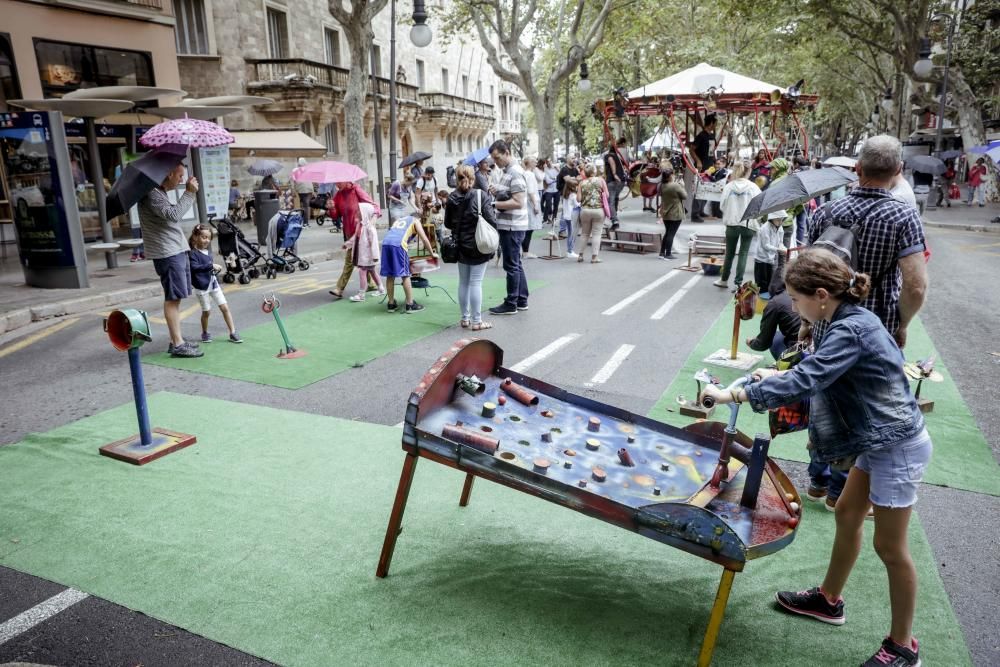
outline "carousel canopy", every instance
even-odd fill
[[[761,81],[704,63],[700,64],[634,90],[629,93],[631,99],[644,97],[672,95],[677,96],[705,94],[712,87],[723,94],[760,94],[769,95],[777,89],[782,93],[786,92],[784,87]]]

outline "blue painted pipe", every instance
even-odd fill
[[[128,351],[133,391],[139,425],[141,445],[148,446],[152,444],[151,432],[141,362],[139,347],[132,347]]]

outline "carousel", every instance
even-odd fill
[[[618,88],[611,100],[598,100],[594,106],[595,115],[603,122],[605,139],[613,146],[615,137],[622,136],[629,120],[639,117],[659,117],[661,121],[654,137],[667,137],[665,144],[676,147],[678,166],[687,170],[698,179],[696,198],[709,201],[719,201],[724,179],[712,181],[710,165],[697,166],[690,149],[693,139],[704,127],[704,117],[714,114],[716,118],[716,146],[725,144],[728,155],[739,155],[744,152],[753,153],[755,166],[760,165],[755,176],[767,183],[766,164],[780,155],[809,154],[808,133],[800,120],[801,115],[815,108],[819,96],[802,93],[804,80],[785,88],[702,63],[694,67],[628,92]],[[653,192],[660,176],[659,164],[638,159],[630,165],[630,173],[637,178],[636,186],[644,197]]]

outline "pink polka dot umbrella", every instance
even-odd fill
[[[148,147],[155,147],[170,144],[183,144],[195,148],[220,146],[235,142],[235,137],[224,128],[213,122],[189,118],[180,118],[163,121],[152,128],[141,137],[140,143]]]

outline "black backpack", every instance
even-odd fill
[[[842,259],[855,271],[860,271],[858,260],[858,239],[864,228],[865,222],[878,207],[894,199],[879,199],[858,217],[834,217],[829,225],[811,246],[828,250]]]
[[[448,165],[446,172],[446,182],[450,188],[456,188],[457,186],[456,168],[452,165]]]

